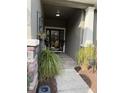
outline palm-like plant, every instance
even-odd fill
[[[54,77],[55,75],[59,74],[61,66],[60,68],[60,59],[58,55],[57,55],[53,52],[48,49],[44,50],[39,54],[39,60],[38,65],[39,63],[38,67],[39,65],[38,69],[39,73],[39,78],[43,80],[47,80]]]

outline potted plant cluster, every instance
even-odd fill
[[[77,61],[79,65],[80,63],[82,70],[87,70],[89,66],[92,66],[93,67],[93,71],[97,70],[96,69],[96,51],[95,47],[93,43],[89,41],[87,41],[84,45],[84,46],[80,48],[77,54]]]

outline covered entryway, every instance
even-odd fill
[[[42,5],[43,5],[44,23],[44,30],[47,34],[47,47],[56,52],[62,52],[66,54],[75,60],[76,60],[75,56],[80,47],[80,45],[87,41],[85,40],[90,40],[94,42],[95,45],[96,43],[96,25],[93,24],[96,24],[96,15],[95,2],[87,2],[82,0],[78,1],[64,0],[43,0]]]
[[[88,82],[86,85],[86,80],[87,82],[89,78],[83,76],[83,80],[81,77],[75,70],[74,67],[77,65],[76,60],[76,54],[79,49],[81,44],[83,44],[87,41],[89,40],[93,42],[96,46],[96,16],[97,12],[95,8],[95,2],[86,2],[83,0],[78,0],[81,2],[79,2],[75,0],[52,0],[54,1],[48,0],[43,0],[44,19],[45,31],[45,32],[49,34],[48,36],[49,40],[48,39],[49,44],[48,47],[52,50],[58,53],[58,54],[62,60],[62,73],[56,77],[58,93],[93,93],[93,91],[91,89],[92,86],[89,84],[88,86]],[[52,33],[55,39],[51,40],[52,38]],[[56,40],[58,45],[56,46],[55,44]],[[95,79],[91,79],[91,81],[95,81]],[[63,34],[62,34],[62,30],[64,30]],[[62,39],[58,39],[61,38],[61,34],[62,35]],[[96,87],[95,90],[94,92],[96,92]],[[61,46],[62,44],[63,46],[63,47]],[[62,42],[60,41],[63,40]],[[64,40],[63,38],[64,36]],[[54,40],[54,44],[53,42]]]

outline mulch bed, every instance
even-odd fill
[[[79,67],[75,67],[75,70],[79,73],[82,78],[93,91],[95,93],[97,93],[97,72],[95,71],[94,73],[91,67],[89,70],[83,71],[82,72],[81,67],[77,66]]]
[[[39,82],[37,90],[37,93],[38,93],[38,90],[39,86],[46,85],[48,85],[50,87],[51,91],[51,93],[57,93],[57,84],[55,79],[53,78],[47,81],[45,81]]]

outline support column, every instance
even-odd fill
[[[28,83],[27,88],[28,88],[27,91],[28,89],[27,93],[36,93],[36,91],[38,83],[38,59],[39,45],[39,40],[35,39],[28,39],[27,42],[27,85]]]
[[[88,7],[86,10],[85,19],[84,28],[83,41],[83,45],[88,41],[92,42],[93,44],[93,30],[94,16],[94,9],[96,8],[92,7]]]
[[[31,33],[31,0],[27,0],[27,38],[30,39],[32,38]]]

